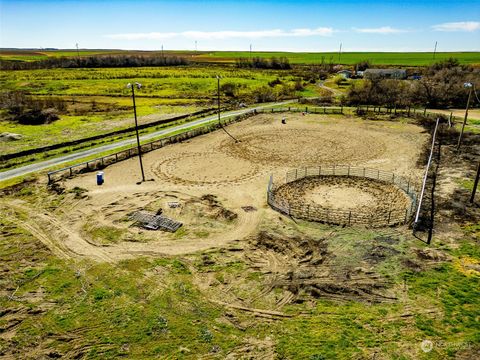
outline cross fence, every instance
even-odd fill
[[[417,202],[417,195],[416,184],[409,180],[395,174],[375,169],[360,167],[338,165],[328,166],[308,167],[290,170],[286,174],[284,179],[275,181],[271,175],[267,190],[267,202],[273,209],[292,217],[312,221],[337,225],[361,225],[369,227],[381,227],[398,225],[407,223],[411,218],[414,213]],[[308,177],[320,177],[323,176],[341,176],[365,178],[371,179],[395,185],[404,192],[411,199],[411,204],[403,210],[391,210],[387,212],[375,214],[352,210],[341,210],[323,207],[317,204],[305,202],[299,199],[294,201],[289,201],[278,194],[277,190],[284,185]]]

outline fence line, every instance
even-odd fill
[[[309,167],[294,169],[289,171],[285,174],[285,178],[280,181],[275,182],[271,176],[267,189],[267,202],[274,209],[280,212],[296,218],[338,225],[365,225],[371,227],[375,227],[390,226],[407,223],[411,217],[416,207],[417,199],[416,185],[409,180],[395,174],[376,169],[338,165],[328,166]],[[367,178],[393,184],[397,186],[407,194],[411,200],[411,205],[403,210],[392,210],[383,214],[369,214],[351,210],[338,210],[325,208],[315,204],[306,204],[301,201],[296,201],[292,202],[280,197],[277,192],[280,186],[308,177],[318,177],[320,176],[350,176],[354,177]]]
[[[115,163],[129,158],[138,154],[137,147],[132,147],[109,155],[86,161],[67,167],[47,173],[49,183],[57,181],[63,177],[99,169]],[[221,120],[223,126],[239,121],[247,117],[261,113],[290,112],[301,112],[317,114],[343,114],[345,107],[325,107],[305,106],[305,108],[295,107],[282,107],[267,109],[255,109],[244,114],[233,117],[225,120]],[[157,140],[141,145],[141,149],[142,153],[151,151],[162,147],[168,144],[179,142],[187,139],[213,131],[220,128],[220,124],[214,123],[175,135]],[[437,113],[427,113],[426,109],[422,112],[409,109],[394,109],[383,107],[360,107],[352,107],[358,115],[366,112],[385,113],[387,114],[393,111],[396,113],[405,113],[410,116],[427,118],[431,116],[445,116]],[[450,121],[454,118],[450,113]]]

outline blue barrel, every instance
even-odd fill
[[[98,173],[97,171],[96,177],[97,181],[97,185],[102,185],[104,182],[104,172],[100,171]]]

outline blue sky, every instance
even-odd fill
[[[480,2],[475,0],[397,1],[308,1],[265,0],[261,1],[154,1],[139,0],[135,1],[87,0],[83,1],[43,0],[0,0],[0,47],[37,48],[41,47],[74,48],[77,42],[80,48],[129,49],[158,50],[163,45],[166,50],[173,49],[194,50],[196,40],[198,50],[248,50],[251,43],[254,51],[337,51],[341,42],[344,51],[431,51],[438,40],[438,51],[480,51]]]

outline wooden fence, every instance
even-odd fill
[[[328,166],[308,167],[290,170],[286,174],[284,179],[274,182],[271,176],[267,190],[267,202],[274,209],[280,212],[296,218],[337,225],[362,225],[370,227],[377,227],[392,226],[407,223],[416,209],[417,195],[416,186],[409,180],[394,174],[375,169],[347,166],[335,166]],[[407,194],[411,200],[411,205],[403,210],[392,210],[386,213],[378,214],[370,214],[352,210],[339,210],[327,208],[311,203],[305,203],[301,200],[292,202],[285,199],[279,196],[276,190],[281,186],[308,177],[317,177],[319,176],[348,176],[366,178],[393,184],[397,186]]]

